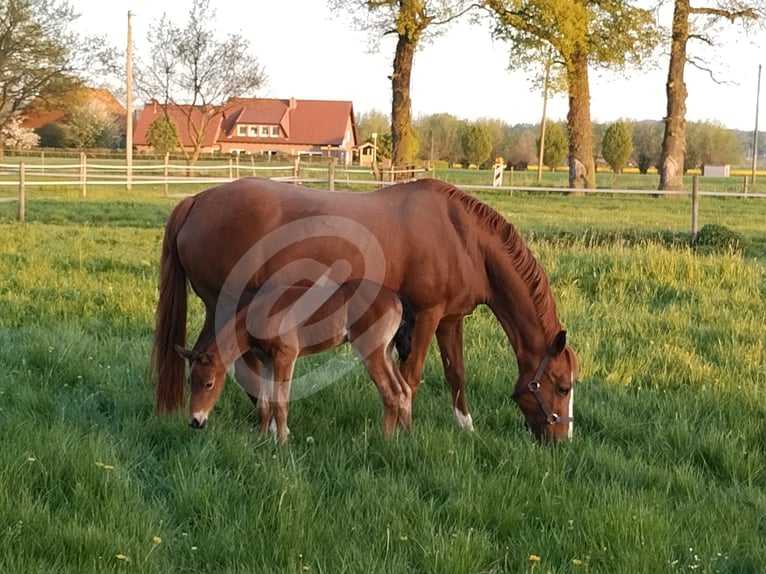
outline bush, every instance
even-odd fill
[[[739,234],[722,225],[716,224],[707,224],[699,229],[693,241],[694,248],[712,252],[733,251],[742,251],[745,247],[745,239]]]

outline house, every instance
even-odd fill
[[[36,100],[20,115],[20,123],[22,127],[30,129],[38,129],[50,123],[62,121],[66,121],[73,108],[83,104],[94,102],[100,104],[109,111],[118,123],[124,124],[125,109],[107,88],[98,88],[82,87],[68,95],[66,110],[60,105],[51,107],[41,100]]]
[[[258,154],[263,155],[320,155],[336,157],[342,164],[351,164],[357,141],[357,135],[352,102],[340,101],[256,98],[231,98],[212,117],[205,128],[202,140],[202,153]],[[187,148],[191,146],[190,130],[198,129],[203,111],[198,107],[168,105],[166,110],[156,99],[144,105],[135,125],[133,141],[137,152],[152,151],[146,139],[147,130],[153,121],[165,113],[173,120],[178,128],[181,144]],[[186,120],[191,114],[191,121]]]

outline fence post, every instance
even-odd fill
[[[229,176],[228,174],[229,179],[233,179],[233,159],[230,155],[229,160]]]
[[[293,174],[293,178],[295,183],[297,183],[297,180],[299,176],[300,156],[296,156],[295,161],[294,159]]]
[[[18,209],[18,222],[24,222],[25,218],[25,163],[20,161],[19,168],[19,186]]]
[[[238,152],[235,158],[235,174],[237,179],[241,178],[240,177],[240,155]]]
[[[328,188],[331,192],[335,191],[335,158],[330,156],[328,164]]]
[[[745,175],[743,177],[743,191],[746,195],[748,192],[748,177],[749,176]]]
[[[164,195],[167,197],[169,193],[169,186],[168,182],[169,170],[169,152],[166,152],[164,158],[163,174],[164,178]]]
[[[699,189],[699,175],[693,175],[692,180],[692,192],[691,199],[692,197],[691,214],[691,240],[693,244],[696,237],[698,226]]]
[[[80,171],[81,193],[81,198],[85,198],[87,195],[87,184],[86,182],[87,176],[86,155],[83,151],[80,154]]]

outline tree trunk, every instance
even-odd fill
[[[675,0],[674,5],[670,61],[668,79],[666,86],[667,100],[667,112],[660,165],[660,177],[659,190],[681,190],[683,185],[684,160],[685,148],[685,119],[687,90],[684,80],[684,68],[686,60],[686,45],[689,35],[689,0]]]
[[[397,43],[391,80],[392,84],[392,114],[391,118],[392,160],[392,169],[397,169],[413,163],[415,155],[411,130],[411,110],[410,83],[415,47],[415,42],[404,34],[399,34]],[[403,179],[406,174],[397,174],[396,179]]]
[[[590,114],[588,74],[587,68],[588,62],[587,55],[584,51],[573,54],[567,72],[569,103],[569,109],[567,117],[569,148],[569,188],[587,188],[591,189],[595,188],[595,165],[593,153],[592,128]]]

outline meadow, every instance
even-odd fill
[[[285,449],[258,437],[252,404],[231,380],[203,432],[187,428],[184,414],[160,417],[152,413],[153,391],[147,368],[156,293],[158,255],[164,221],[175,200],[146,190],[130,195],[96,187],[85,201],[63,189],[27,201],[27,223],[16,223],[13,202],[0,205],[0,572],[274,573],[568,573],[703,572],[758,573],[766,571],[766,421],[763,398],[766,387],[766,223],[762,201],[707,197],[700,207],[700,222],[727,226],[747,240],[741,249],[688,248],[689,199],[487,192],[480,194],[519,229],[548,273],[562,320],[582,366],[575,390],[575,439],[555,446],[536,446],[509,396],[516,376],[514,354],[489,310],[480,307],[464,321],[468,401],[478,430],[469,434],[454,428],[438,353],[432,347],[413,409],[414,430],[385,442],[380,436],[380,403],[361,366],[315,394],[291,403],[289,444]],[[326,355],[299,360],[297,377],[328,359]],[[192,336],[201,322],[201,308],[193,302],[189,319]]]

